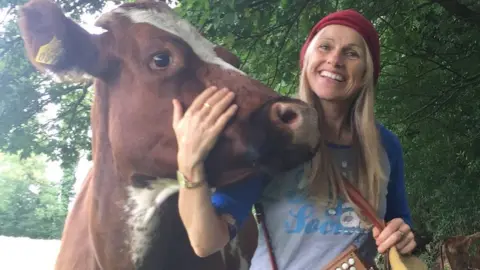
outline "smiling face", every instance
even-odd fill
[[[340,25],[329,25],[322,29],[315,37],[312,41],[309,47],[306,75],[310,86],[313,92],[321,99],[331,101],[340,101],[349,100],[360,90],[363,83],[363,78],[366,68],[366,46],[360,34],[354,30],[348,27]]]

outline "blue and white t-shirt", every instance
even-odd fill
[[[357,215],[349,203],[337,198],[336,205],[330,204],[318,205],[306,199],[303,195],[298,193],[299,187],[304,184],[303,165],[283,175],[281,179],[276,179],[271,184],[265,179],[250,179],[227,188],[217,190],[212,196],[212,201],[218,212],[231,214],[240,226],[249,213],[253,204],[258,201],[262,203],[265,213],[265,217],[278,265],[280,270],[293,269],[320,269],[327,264],[350,245],[354,244],[358,247],[363,258],[372,262],[377,252],[370,230]],[[388,221],[397,217],[403,218],[407,223],[411,224],[410,215],[406,198],[403,174],[403,156],[400,142],[395,135],[383,127],[379,125],[380,132],[384,149],[384,155],[381,162],[385,172],[389,177],[388,181],[380,192],[380,205],[377,215]],[[349,177],[356,167],[350,147],[346,146],[330,145],[334,160],[345,176]],[[271,269],[270,262],[267,248],[262,230],[259,230],[258,246],[255,252],[250,269]]]

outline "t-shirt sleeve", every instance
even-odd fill
[[[384,145],[389,159],[391,171],[390,173],[390,177],[387,189],[386,208],[385,221],[389,221],[395,218],[402,218],[411,228],[412,226],[411,213],[408,204],[404,176],[404,169],[403,150],[398,137],[383,127],[381,127],[381,131]]]
[[[219,215],[225,214],[229,214],[233,219],[234,224],[229,223],[230,238],[233,238],[236,234],[238,229],[249,215],[251,213],[252,207],[260,198],[264,188],[270,179],[264,175],[258,175],[242,181],[223,187],[217,189],[211,196],[211,202]]]

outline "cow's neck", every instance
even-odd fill
[[[89,184],[90,197],[87,201],[89,202],[89,214],[88,223],[89,236],[92,242],[93,251],[100,269],[132,269],[131,261],[129,256],[127,232],[125,211],[124,210],[127,196],[126,187],[126,180],[116,173],[113,156],[108,138],[108,93],[106,88],[101,86],[97,81],[95,85],[95,93],[91,116],[92,132],[93,175],[92,180]]]

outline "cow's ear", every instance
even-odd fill
[[[237,68],[239,68],[239,67],[241,63],[240,59],[234,54],[232,53],[228,50],[221,46],[219,46],[217,45],[214,49],[218,57],[222,58],[225,61],[233,66]]]
[[[32,0],[20,9],[19,20],[19,25],[24,44],[29,60],[35,67],[41,71],[49,71],[60,77],[64,78],[71,74],[82,75],[88,74],[95,77],[100,77],[107,67],[106,54],[100,49],[101,35],[92,35],[63,14],[62,10],[53,3],[47,0]]]

